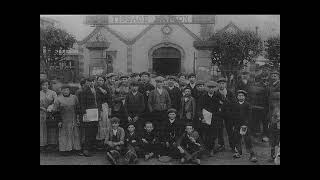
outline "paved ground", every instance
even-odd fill
[[[255,138],[254,145],[254,149],[257,154],[258,162],[254,163],[248,161],[249,156],[243,148],[243,154],[241,158],[237,159],[233,159],[232,154],[228,149],[224,152],[217,153],[214,157],[208,157],[205,154],[201,160],[201,165],[272,165],[274,164],[267,161],[270,155],[270,149],[267,143],[263,143],[259,140]],[[86,157],[74,155],[69,156],[65,157],[60,155],[56,152],[49,153],[40,153],[40,165],[110,165],[110,163],[106,160],[103,152],[96,152],[94,156],[90,157]],[[139,159],[138,165],[178,165],[179,163],[176,159],[168,163],[164,163],[160,162],[156,159],[151,159],[145,162],[143,159]],[[226,138],[224,142],[227,142]]]

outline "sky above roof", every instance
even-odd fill
[[[280,34],[280,15],[216,15],[216,23],[214,27],[214,31],[221,29],[225,26],[231,21],[241,29],[248,29],[255,30],[255,27],[258,27],[259,34],[264,38],[268,37],[273,35]],[[78,41],[82,40],[92,32],[94,28],[84,24],[84,20],[86,15],[40,15],[40,17],[45,17],[50,18],[56,20],[60,23],[60,26],[70,33],[74,35]],[[113,25],[108,27],[113,29],[126,38],[131,39],[138,35],[141,31],[147,27],[147,25]],[[193,27],[198,25],[191,25],[189,24],[185,26],[196,34],[198,33],[199,29]]]

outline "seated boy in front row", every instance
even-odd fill
[[[110,120],[112,126],[110,130],[107,131],[105,141],[107,154],[107,158],[110,162],[110,163],[114,165],[117,164],[120,157],[120,154],[122,154],[124,149],[124,142],[125,132],[123,128],[121,127],[119,127],[120,119],[116,117],[114,117]]]
[[[128,131],[125,135],[125,150],[126,148],[125,160],[127,164],[132,164],[130,163],[136,164],[138,160],[139,159],[137,159],[140,154],[141,150],[140,146],[141,144],[141,140],[137,133],[136,134],[135,125],[132,121],[132,123],[129,123],[127,127]]]
[[[159,156],[158,152],[160,148],[159,143],[158,136],[154,129],[152,122],[146,120],[144,130],[141,136],[142,146],[142,150],[145,157],[145,160],[147,160],[155,156],[155,155]]]
[[[190,162],[190,161],[199,165],[200,165],[200,161],[199,157],[201,152],[204,150],[202,141],[197,131],[194,130],[192,123],[186,123],[185,128],[185,132],[178,141],[177,144],[178,148],[180,152],[183,156],[182,160],[181,158],[181,163]]]

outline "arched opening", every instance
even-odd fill
[[[152,56],[152,71],[160,75],[172,75],[180,73],[181,65],[181,54],[179,50],[173,47],[161,47],[153,51]]]

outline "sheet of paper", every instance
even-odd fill
[[[98,109],[87,109],[86,111],[87,117],[87,121],[98,121]]]
[[[204,119],[206,124],[211,125],[212,117],[212,113],[211,113],[208,111],[204,109],[202,110],[204,111],[202,111]]]

